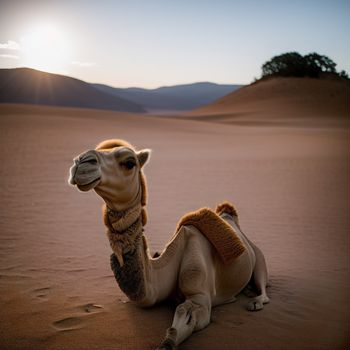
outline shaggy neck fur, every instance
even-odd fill
[[[140,203],[126,210],[117,212],[106,207],[104,216],[106,225],[108,229],[107,233],[111,247],[114,253],[111,256],[111,267],[117,281],[122,291],[133,301],[141,301],[145,296],[145,281],[144,272],[143,249],[141,245],[141,239],[143,235],[143,209]]]

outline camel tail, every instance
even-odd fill
[[[219,216],[224,213],[226,213],[234,217],[238,218],[238,214],[234,206],[230,202],[226,201],[217,206],[215,211]]]

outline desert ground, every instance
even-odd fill
[[[69,169],[75,156],[107,138],[125,138],[139,149],[147,147],[153,150],[151,161],[145,168],[149,192],[149,221],[145,229],[152,251],[160,251],[172,235],[178,220],[186,213],[204,206],[214,207],[224,199],[234,202],[238,210],[242,229],[263,251],[267,261],[270,278],[269,294],[271,301],[262,311],[252,313],[244,310],[249,298],[241,294],[235,303],[213,308],[211,325],[184,341],[180,349],[250,349],[304,349],[313,350],[350,349],[350,234],[349,200],[350,196],[350,128],[348,118],[333,116],[331,112],[319,119],[300,115],[284,124],[265,118],[262,124],[252,117],[249,123],[217,122],[215,118],[165,118],[104,111],[20,105],[0,105],[1,179],[0,232],[0,349],[46,349],[151,350],[159,344],[172,320],[175,305],[169,302],[147,309],[141,309],[128,302],[116,283],[109,265],[110,249],[101,216],[101,200],[93,193],[80,193],[67,183]]]

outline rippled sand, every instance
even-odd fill
[[[152,251],[160,250],[171,236],[178,220],[186,212],[205,206],[213,206],[225,199],[233,201],[237,207],[243,231],[264,251],[268,263],[271,285],[268,291],[272,301],[262,312],[250,313],[244,309],[249,297],[241,295],[235,303],[213,309],[211,326],[195,334],[182,345],[181,349],[348,349],[350,342],[350,305],[348,301],[350,285],[350,222],[349,209],[350,187],[350,129],[340,123],[321,128],[298,119],[294,124],[282,127],[224,125],[219,123],[138,116],[109,112],[56,108],[1,105],[0,110],[1,180],[0,226],[0,349],[152,349],[160,342],[172,320],[174,305],[169,302],[144,311],[129,303],[117,286],[109,266],[110,250],[101,216],[101,200],[92,193],[80,193],[67,185],[68,170],[75,155],[94,146],[101,140],[114,137],[125,138],[139,148],[148,147],[153,149],[152,159],[145,169],[149,185],[149,224],[145,227]]]

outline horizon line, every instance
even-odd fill
[[[244,86],[253,83],[253,81],[249,83],[220,83],[218,82],[205,80],[201,81],[184,82],[176,84],[170,84],[160,85],[156,87],[150,87],[134,86],[136,85],[130,86],[115,86],[107,83],[101,82],[93,82],[86,80],[81,79],[67,73],[61,72],[52,72],[38,69],[27,66],[20,66],[16,67],[0,67],[0,69],[6,69],[10,70],[15,69],[28,69],[43,73],[67,77],[85,82],[93,85],[97,84],[104,85],[114,88],[125,89],[131,89],[135,88],[147,90],[154,90],[162,88],[173,87],[178,86],[191,85],[205,83],[211,84],[220,85]]]

